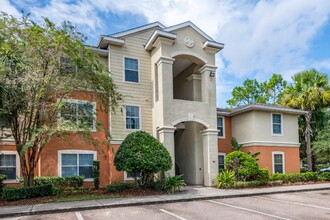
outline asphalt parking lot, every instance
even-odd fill
[[[325,190],[321,191],[301,192],[293,193],[275,194],[262,196],[242,197],[238,198],[206,200],[189,202],[174,203],[154,205],[138,206],[117,208],[90,210],[75,212],[62,213],[19,217],[10,219],[28,220],[37,219],[61,219],[65,220],[69,219],[86,220],[111,219],[119,220],[124,219],[144,220],[151,219],[177,220],[204,219],[254,219],[252,220],[264,219],[330,219],[330,190]]]

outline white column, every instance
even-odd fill
[[[166,148],[170,154],[172,161],[173,164],[171,169],[168,171],[166,173],[172,176],[176,175],[175,174],[175,148],[174,135],[175,127],[164,126],[164,127],[159,128],[157,129],[159,140]]]
[[[207,129],[203,131],[202,130],[203,144],[203,150],[204,170],[204,185],[207,186],[211,186],[215,183],[215,179],[218,173],[218,158],[217,135],[218,131],[213,129]]]
[[[216,106],[216,79],[215,75],[217,67],[215,66],[207,65],[207,64],[200,68],[199,70],[201,74],[201,83],[202,97],[202,101],[208,103],[209,105]],[[210,74],[213,73],[214,73],[214,75]]]

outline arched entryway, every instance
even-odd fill
[[[202,131],[206,129],[206,127],[200,123],[193,121],[186,121],[180,123],[175,126],[176,129],[174,133],[175,155],[175,171],[176,175],[182,174],[184,179],[185,183],[190,184],[204,185],[204,165],[203,148],[203,144]]]

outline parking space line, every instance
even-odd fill
[[[84,220],[84,218],[82,216],[80,212],[75,212],[75,214],[78,220]]]
[[[186,219],[173,213],[163,209],[158,209],[161,211],[167,214],[177,218],[181,220],[186,220]]]
[[[321,209],[330,210],[330,208],[316,205],[302,203],[290,201],[278,199],[271,198],[259,196],[253,196],[253,197],[262,199],[267,200],[279,202],[282,202],[290,204],[298,205],[308,207]]]
[[[238,206],[232,205],[225,203],[220,202],[212,200],[206,200],[208,201],[212,203],[213,203],[229,207],[238,209],[254,213],[270,217],[278,219],[286,220],[290,220],[290,219],[282,217],[267,213],[258,211],[256,210],[246,208]]]

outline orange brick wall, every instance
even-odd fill
[[[231,141],[232,135],[231,122],[231,118],[229,117],[224,117],[225,121],[225,138],[218,137],[218,152],[229,154],[232,150]]]
[[[262,146],[253,146],[249,147],[243,147],[242,151],[246,152],[250,151],[252,154],[255,153],[260,152],[260,154],[258,157],[258,162],[260,167],[263,168],[269,168],[269,174],[273,173],[272,154],[275,151],[284,152],[285,166],[285,173],[299,173],[300,171],[300,163],[299,148],[297,147],[288,147],[282,146],[284,147]]]

